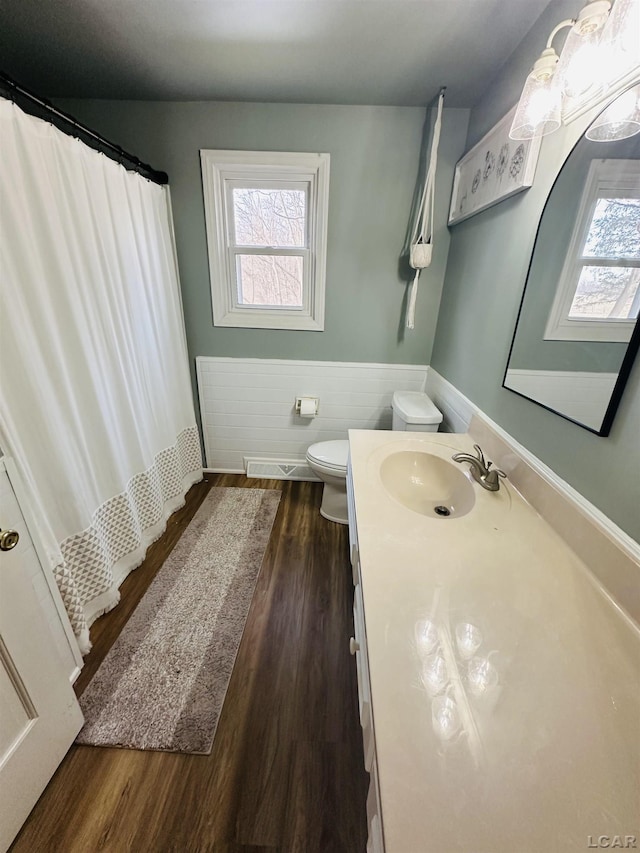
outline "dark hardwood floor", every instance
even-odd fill
[[[185,506],[171,517],[166,533],[149,550],[145,563],[124,581],[120,605],[91,628],[93,647],[75,689],[83,691],[162,563],[212,486],[282,489],[282,496],[210,756],[73,746],[37,804],[11,849],[12,853],[122,851],[261,853],[362,853],[367,845],[365,804],[368,778],[363,765],[361,733],[358,722],[355,665],[347,648],[352,629],[352,590],[346,527],[326,521],[319,514],[321,484],[249,479],[236,475],[207,475],[207,479],[191,488]]]

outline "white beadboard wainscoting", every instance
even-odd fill
[[[603,373],[514,369],[508,369],[506,380],[506,387],[590,427],[596,430],[600,429],[609,401],[618,378],[618,373]]]
[[[387,429],[391,427],[391,401],[394,390],[424,390],[427,373],[426,365],[410,365],[197,357],[196,365],[207,469],[220,472],[245,472],[245,458],[272,459],[288,463],[303,462],[309,444],[320,441],[347,438],[348,429]],[[312,419],[300,418],[294,411],[295,397],[319,397],[318,415]]]

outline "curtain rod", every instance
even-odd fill
[[[77,138],[94,150],[102,153],[131,171],[135,171],[145,178],[161,185],[168,184],[169,180],[167,173],[156,170],[78,121],[72,116],[58,109],[49,101],[37,95],[12,79],[0,71],[0,96],[9,99],[26,112],[36,117],[44,119],[66,134]]]

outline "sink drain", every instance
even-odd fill
[[[451,515],[451,511],[447,507],[442,505],[435,506],[435,513],[439,516],[443,517],[447,517]]]

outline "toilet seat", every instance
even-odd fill
[[[307,451],[307,459],[337,476],[346,476],[349,451],[349,440],[332,440],[328,441],[318,442],[310,446]]]

